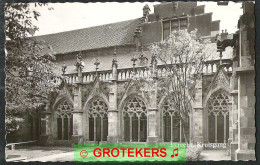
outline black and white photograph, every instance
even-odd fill
[[[104,163],[113,162],[159,161],[163,162],[214,161],[256,161],[255,85],[255,1],[250,1],[174,1],[170,2],[109,2],[41,3],[37,2],[25,3],[4,3],[5,67],[3,71],[5,78],[0,81],[5,83],[5,162],[82,162],[95,161]],[[151,145],[155,147],[143,147]]]

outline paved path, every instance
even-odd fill
[[[61,162],[70,161],[70,162],[74,161],[74,152],[72,151],[73,152],[68,152],[56,154],[49,155],[47,156],[43,156],[41,157],[24,160],[22,161],[27,162],[37,161],[44,162]],[[203,161],[208,161],[212,160],[213,161],[230,160],[230,156],[227,155],[227,151],[225,150],[203,150],[200,155],[200,160]]]
[[[230,156],[227,155],[227,150],[203,150],[200,155],[200,160],[203,161],[211,161],[209,160],[216,161],[227,160],[231,160]]]
[[[37,158],[28,159],[23,161],[24,162],[38,161],[41,162],[48,162],[63,161],[74,161],[74,152],[68,152],[64,153],[56,154],[53,155],[45,156]]]

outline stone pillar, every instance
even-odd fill
[[[255,94],[254,96],[255,90],[255,83],[254,79],[255,75],[254,72],[254,68],[253,66],[251,67],[242,67],[238,68],[239,72],[238,89],[238,148],[236,151],[235,156],[235,160],[255,160],[255,141],[256,143],[255,134],[255,130],[256,132],[255,125]]]
[[[118,139],[119,131],[118,133],[119,127],[118,122],[118,118],[117,99],[117,77],[118,79],[117,70],[117,62],[115,57],[112,64],[112,75],[110,87],[109,97],[109,101],[108,118],[108,131],[107,142],[113,144],[118,143]],[[114,54],[116,57],[116,51],[115,49]]]
[[[158,124],[159,126],[158,119],[157,100],[157,61],[155,56],[153,56],[151,62],[151,70],[152,80],[149,85],[150,85],[149,94],[149,102],[147,114],[147,120],[148,130],[147,142],[150,143],[158,143]]]
[[[230,144],[230,150],[231,160],[235,160],[235,152],[238,148],[238,92],[237,90],[233,90],[231,93],[232,109],[232,116],[230,114],[230,117],[232,117],[232,127],[231,126],[232,131],[231,140],[232,140]]]
[[[242,20],[238,20],[240,21],[239,34],[239,58],[240,62],[238,68],[236,68],[236,73],[238,77],[238,148],[235,153],[235,160],[255,160],[255,144],[256,140],[255,135],[256,128],[255,127],[255,81],[254,58],[254,50],[253,52],[254,46],[254,37],[250,37],[253,33],[254,27],[254,21],[252,20],[246,23]],[[254,8],[254,4],[244,2],[242,8],[243,6],[244,13],[251,14],[253,17]]]
[[[238,63],[237,61],[233,61],[233,68],[231,88],[232,90],[230,94],[231,94],[231,102],[232,104],[230,116],[231,120],[230,130],[231,128],[230,134],[231,132],[230,141],[231,139],[230,146],[230,150],[231,160],[235,160],[235,152],[238,148],[238,112],[238,80],[237,78],[235,69],[238,67]]]
[[[48,100],[45,107],[45,109],[42,113],[41,111],[41,133],[39,141],[40,146],[41,145],[48,145],[49,138],[51,138],[51,112],[49,108],[50,108],[50,103]]]
[[[150,143],[158,143],[158,128],[157,130],[158,125],[157,125],[158,123],[157,118],[158,120],[157,114],[158,116],[157,103],[157,92],[155,86],[151,92],[150,90],[150,102],[147,113],[147,117],[148,133],[147,142]]]
[[[192,122],[193,128],[192,136],[193,134],[192,141],[195,143],[200,143],[204,141],[203,134],[203,113],[202,96],[202,76],[201,74],[201,78],[197,80],[195,90],[196,90],[195,97],[194,105],[192,115],[193,120],[192,118],[193,124]]]
[[[73,128],[72,143],[74,144],[78,144],[83,143],[83,119],[82,100],[82,85],[83,81],[82,76],[82,70],[84,66],[83,62],[81,60],[81,53],[79,53],[77,57],[77,61],[75,65],[77,67],[78,75],[78,81],[74,84],[75,86],[74,97],[74,101],[73,120]]]

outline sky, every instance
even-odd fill
[[[126,3],[108,2],[106,3],[50,3],[45,7],[39,7],[35,8],[41,13],[41,15],[38,20],[33,23],[39,27],[39,31],[35,35],[41,35],[73,30],[78,29],[105,24],[123,21],[142,17],[143,13],[142,9],[145,4],[148,4],[151,10],[151,13],[153,13],[153,5],[160,3],[158,2],[146,2]],[[216,2],[198,2],[198,5],[205,5],[205,12],[213,12],[212,20],[221,20],[220,25],[220,30],[226,29],[230,33],[234,33],[237,29],[237,22],[239,18],[242,14],[241,3],[229,2],[229,6],[218,6]],[[52,7],[55,10],[47,10]]]

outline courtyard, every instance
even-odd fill
[[[59,146],[51,147],[35,146],[31,146],[29,147],[23,147],[13,150],[6,150],[7,160],[7,162],[32,162],[36,161],[45,162],[63,162],[67,161],[71,162],[74,161],[74,151],[73,147],[57,147]],[[213,161],[230,160],[230,156],[229,155],[228,157],[227,150],[202,150],[198,159],[200,161]],[[90,149],[94,149],[96,147],[92,146],[94,147]]]

